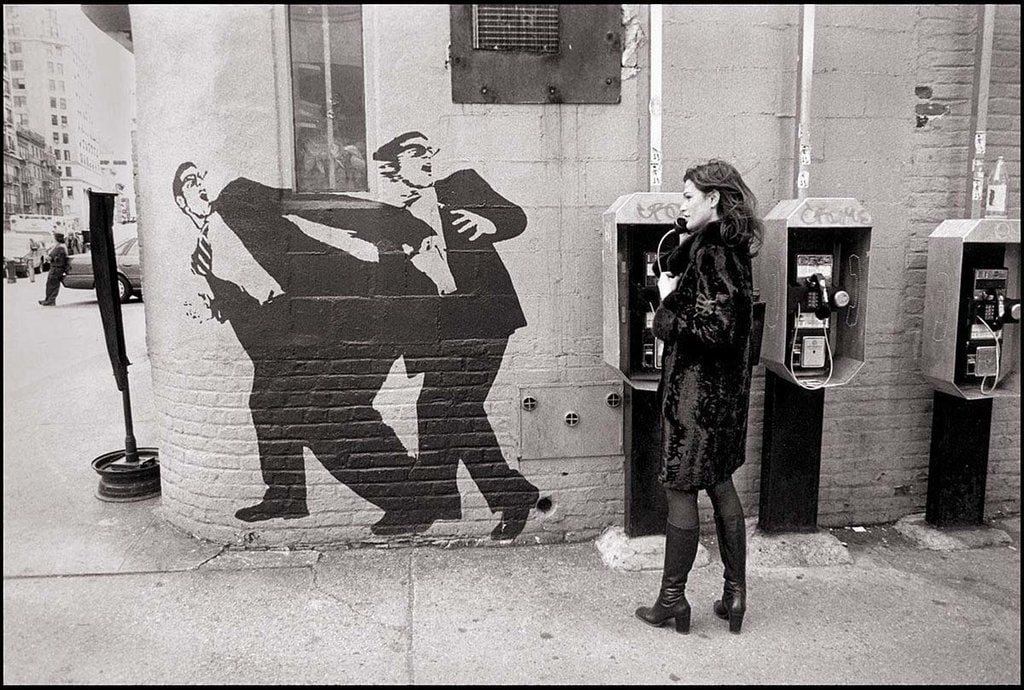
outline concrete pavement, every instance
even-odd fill
[[[483,548],[406,548],[240,551],[190,538],[160,520],[160,500],[114,504],[95,499],[98,478],[89,464],[94,457],[125,446],[121,402],[107,358],[94,293],[62,289],[56,309],[39,307],[44,282],[22,280],[4,287],[4,683],[226,683],[607,684],[1020,683],[1020,590],[1019,517],[998,522],[1011,544],[972,548],[924,547],[896,525],[826,531],[814,536],[829,549],[844,548],[849,558],[814,561],[801,537],[752,535],[749,607],[742,634],[734,637],[710,610],[721,587],[721,570],[711,528],[704,529],[708,564],[693,571],[687,595],[694,609],[691,635],[647,627],[632,617],[635,606],[653,603],[660,577],[658,570],[625,571],[607,566],[595,543]],[[139,446],[159,445],[145,346],[143,303],[131,302],[124,309],[135,432]],[[782,540],[802,547],[788,552]]]

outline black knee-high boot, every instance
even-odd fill
[[[636,616],[647,623],[656,626],[661,626],[673,618],[677,632],[685,634],[689,632],[691,608],[685,597],[685,586],[698,549],[699,539],[699,528],[689,529],[680,529],[668,523],[666,530],[666,540],[663,576],[660,593],[653,607],[641,607],[636,610]]]
[[[722,518],[715,514],[715,520],[721,558],[724,568],[724,583],[722,599],[715,602],[714,611],[719,618],[729,621],[730,632],[738,634],[741,630],[746,604],[745,566],[746,560],[746,527],[743,517]]]

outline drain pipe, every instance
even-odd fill
[[[810,110],[813,73],[815,4],[803,4],[799,31],[801,50],[798,60],[798,70],[800,74],[800,85],[797,95],[798,124],[794,158],[795,196],[801,200],[807,198],[810,181],[811,147],[810,124]]]
[[[650,162],[649,192],[660,192],[662,184],[662,83],[662,39],[663,5],[653,3],[650,7],[650,96],[649,100],[650,142],[649,158]]]
[[[973,154],[968,182],[967,194],[970,218],[981,218],[982,211],[985,177],[985,159],[988,109],[995,14],[996,8],[995,4],[986,4],[978,7],[978,23],[977,40],[975,53],[976,59],[972,101],[973,105],[970,130],[973,134]]]

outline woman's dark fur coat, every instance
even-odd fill
[[[660,480],[667,488],[682,491],[705,489],[728,478],[744,461],[751,371],[749,356],[752,315],[752,289],[751,260],[746,243],[734,248],[724,244],[718,222],[712,223],[670,254],[666,270],[682,277],[676,290],[664,299],[655,314],[654,334],[664,341],[663,367],[658,393],[662,411],[662,444]]]

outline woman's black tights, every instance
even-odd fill
[[[668,523],[679,529],[699,529],[699,520],[697,498],[697,492],[677,491],[666,488],[666,495],[668,506]],[[721,518],[744,518],[744,513],[731,478],[727,479],[707,489],[715,514]]]

